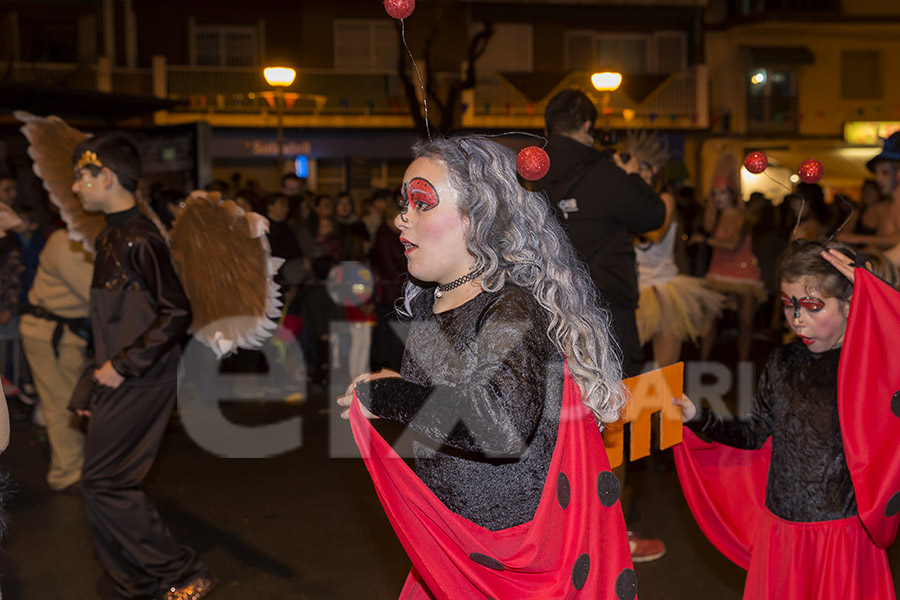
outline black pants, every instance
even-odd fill
[[[143,491],[144,480],[154,461],[175,403],[177,383],[173,382],[146,382],[152,385],[130,385],[102,392],[91,401],[91,418],[87,436],[81,484],[95,552],[115,584],[117,593],[124,598],[154,598],[163,590],[205,573],[207,569],[190,548],[178,545],[162,521],[156,507]]]

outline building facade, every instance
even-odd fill
[[[420,2],[401,28],[377,0],[348,0],[337,3],[261,0],[253,4],[228,0],[216,1],[38,0],[6,3],[0,9],[0,22],[12,41],[1,60],[12,80],[22,83],[170,100],[178,104],[145,116],[104,124],[120,126],[182,126],[200,121],[209,125],[209,142],[198,144],[210,165],[200,177],[229,180],[236,171],[270,190],[277,182],[277,121],[283,122],[283,147],[289,166],[296,155],[308,158],[310,186],[331,192],[366,181],[363,164],[368,164],[368,186],[389,187],[399,183],[410,143],[421,134],[426,103],[431,131],[542,131],[545,102],[562,88],[580,87],[604,109],[603,124],[611,129],[650,128],[664,130],[670,137],[670,146],[690,165],[710,121],[708,76],[704,60],[703,20],[708,0],[492,1],[433,0]],[[266,84],[261,72],[264,66],[284,64],[297,69],[297,80],[280,94]],[[603,68],[623,73],[623,86],[607,95],[591,88],[589,74]],[[415,59],[419,75],[406,57],[404,42]]]

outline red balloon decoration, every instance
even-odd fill
[[[799,177],[803,182],[811,184],[817,183],[823,176],[824,172],[824,167],[817,159],[808,159],[802,162],[798,170]]]
[[[768,161],[766,155],[757,151],[748,153],[744,160],[744,166],[750,173],[759,174],[763,172],[768,167]]]
[[[517,155],[516,164],[517,171],[525,180],[534,181],[541,179],[547,174],[550,164],[550,159],[546,152],[541,148],[537,146],[529,146],[522,149]]]
[[[383,3],[388,14],[395,19],[405,19],[411,15],[415,6],[415,0],[384,0]]]

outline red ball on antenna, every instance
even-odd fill
[[[799,177],[803,182],[811,184],[817,183],[823,176],[824,172],[824,167],[817,159],[808,159],[802,162],[798,170]]]
[[[396,19],[405,19],[411,15],[415,7],[415,0],[384,0],[383,3],[387,13],[392,17]]]
[[[537,146],[529,146],[524,148],[518,153],[516,161],[516,170],[525,180],[534,181],[541,179],[547,174],[550,164],[550,159],[546,152],[541,148]]]
[[[763,172],[768,167],[768,161],[766,155],[757,151],[748,153],[744,160],[744,166],[750,173],[759,174]]]

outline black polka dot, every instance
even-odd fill
[[[620,492],[620,484],[618,478],[610,471],[603,471],[598,475],[597,482],[597,491],[600,501],[605,507],[612,507],[619,498]]]
[[[583,588],[587,580],[590,569],[590,557],[586,554],[582,554],[576,561],[572,570],[572,582],[574,587],[578,590]]]
[[[891,410],[896,416],[900,417],[900,390],[899,392],[894,393],[891,400]]]
[[[566,509],[570,501],[571,491],[568,479],[564,473],[560,472],[558,475],[556,488],[558,501],[562,509]]]
[[[471,553],[469,556],[470,559],[480,565],[498,571],[503,571],[505,568],[503,564],[492,557],[479,553]]]
[[[900,513],[900,492],[897,492],[891,497],[886,506],[885,513],[886,517],[892,517]]]
[[[637,597],[637,579],[635,571],[630,568],[624,568],[616,578],[615,588],[616,598],[619,600],[632,600]]]

